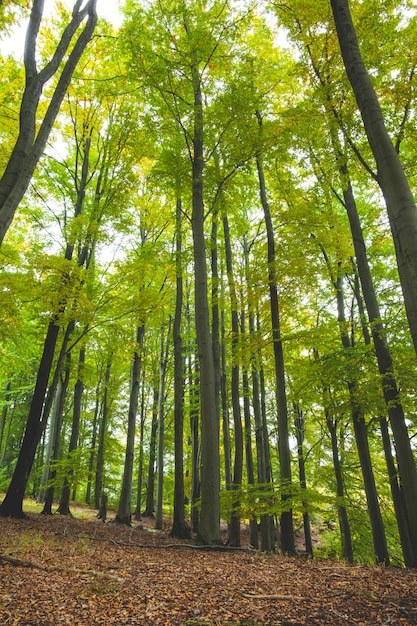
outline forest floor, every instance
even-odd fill
[[[417,571],[398,568],[370,567],[326,560],[307,560],[301,557],[291,558],[244,549],[233,551],[216,551],[197,549],[190,543],[169,537],[169,525],[164,531],[155,531],[153,520],[143,520],[131,528],[97,520],[94,511],[74,511],[77,517],[46,516],[31,511],[26,520],[0,519],[0,624],[33,626],[117,624],[212,626],[294,626],[303,624],[337,626],[356,625],[417,625]]]

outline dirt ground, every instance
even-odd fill
[[[417,571],[395,568],[353,566],[338,562],[289,558],[276,554],[264,554],[253,550],[217,551],[197,549],[189,542],[171,539],[168,525],[164,531],[155,531],[151,520],[144,520],[132,528],[100,522],[92,511],[82,519],[29,513],[26,520],[0,519],[0,624],[33,626],[115,624],[214,626],[298,625],[303,624],[336,626],[357,625],[417,625]]]

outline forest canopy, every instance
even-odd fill
[[[100,1],[58,3],[47,15],[41,0],[30,3],[2,2],[0,8],[2,39],[21,20],[28,24],[23,57],[1,56],[0,142],[0,490],[5,494],[0,515],[21,517],[23,497],[29,494],[44,504],[44,513],[69,515],[72,500],[116,508],[116,522],[127,524],[143,515],[172,519],[172,534],[212,546],[220,543],[220,519],[228,523],[228,544],[240,546],[240,522],[250,523],[252,546],[294,555],[296,534],[302,533],[307,554],[417,567],[416,370],[417,332],[417,212],[414,199],[416,171],[416,119],[417,11],[412,0],[197,1],[125,0],[117,25],[100,14]]]

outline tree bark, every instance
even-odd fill
[[[356,399],[357,393],[358,381],[350,377],[347,382],[351,407],[352,421],[365,490],[372,533],[375,554],[377,562],[389,565],[389,558],[384,526],[380,509],[369,448],[366,425],[363,412]],[[348,355],[353,348],[352,342],[346,330],[346,321],[344,309],[344,300],[343,277],[339,275],[333,283],[336,290],[338,317],[342,346]]]
[[[55,488],[53,482],[56,476],[56,468],[52,465],[59,460],[60,454],[60,449],[61,433],[64,409],[70,376],[71,354],[70,352],[66,354],[66,360],[65,371],[57,388],[55,396],[54,413],[51,425],[51,454],[50,458],[46,460],[48,467],[46,471],[46,483],[52,483],[47,486],[42,514],[47,515],[52,515],[52,507],[54,498]]]
[[[101,417],[99,431],[97,457],[95,483],[94,498],[95,508],[99,510],[102,495],[104,494],[104,469],[105,451],[107,428],[109,409],[109,387],[112,361],[110,356],[107,362],[105,373]]]
[[[160,370],[159,382],[158,405],[158,421],[159,425],[158,434],[157,463],[157,486],[156,509],[156,517],[155,528],[159,530],[163,530],[163,498],[164,476],[164,456],[165,434],[165,384],[169,353],[169,347],[171,327],[171,318],[170,318],[165,338],[165,324],[162,325],[161,332]]]
[[[154,516],[155,503],[154,499],[155,483],[155,470],[156,448],[156,440],[158,428],[158,417],[159,395],[159,380],[155,374],[154,376],[154,380],[152,416],[149,450],[149,458],[147,482],[147,492],[145,510],[143,514],[146,517],[153,518]]]
[[[135,435],[141,371],[142,353],[145,328],[144,324],[137,326],[136,335],[136,342],[131,370],[130,395],[128,413],[128,426],[125,455],[124,469],[121,490],[115,522],[130,526],[131,522],[132,484],[134,461]]]
[[[413,529],[417,528],[417,469],[411,445],[400,395],[395,378],[393,362],[378,304],[369,265],[364,239],[351,183],[349,181],[343,191],[344,204],[349,220],[353,241],[360,280],[371,329],[372,338],[375,350],[384,398],[395,443],[399,469],[400,478],[404,493],[404,498],[407,514],[409,532],[404,534],[402,544],[404,557],[408,566],[417,567],[417,537]],[[387,464],[391,463],[386,454]],[[341,173],[346,175],[346,170]]]
[[[72,77],[81,56],[92,36],[97,22],[96,7],[96,0],[90,0],[82,7],[82,0],[77,0],[74,4],[71,21],[65,29],[52,57],[45,67],[38,71],[36,60],[37,55],[36,43],[43,12],[44,0],[34,0],[25,39],[24,59],[26,82],[20,110],[19,134],[0,183],[0,245],[14,217],[16,210],[26,191],[38,162],[43,152],[51,130]],[[59,78],[37,133],[36,131],[39,121],[39,104],[44,86],[62,67]],[[66,61],[61,65],[77,30],[87,16],[86,25],[78,37]]]
[[[326,422],[330,434],[332,451],[333,463],[335,474],[337,495],[338,501],[337,506],[342,545],[342,555],[344,559],[351,563],[354,561],[352,540],[350,526],[346,507],[344,503],[345,492],[342,465],[339,454],[337,431],[337,422],[332,419],[330,415],[330,409],[325,405]]]
[[[173,326],[174,370],[174,464],[175,468],[174,495],[174,508],[173,523],[170,535],[180,538],[190,538],[190,532],[185,520],[184,466],[184,447],[183,443],[184,431],[184,360],[181,329],[181,323],[183,307],[183,279],[182,256],[182,207],[181,198],[177,196],[176,207],[176,296]]]
[[[142,503],[143,470],[144,462],[144,437],[145,415],[145,375],[144,368],[142,368],[142,385],[141,396],[140,419],[139,449],[139,464],[138,469],[137,492],[136,499],[135,520],[139,521],[141,519]]]
[[[280,517],[281,533],[281,548],[284,554],[295,554],[294,534],[292,508],[285,503],[291,500],[291,459],[289,441],[289,434],[286,392],[284,359],[280,328],[280,313],[275,266],[275,245],[272,219],[266,191],[264,172],[260,152],[256,159],[258,173],[260,194],[264,215],[267,236],[269,277],[268,275],[271,317],[276,383],[276,392],[278,419],[278,438],[280,473],[280,482],[282,493],[283,510]],[[262,118],[257,111],[260,136],[262,136]]]
[[[305,466],[304,444],[305,432],[305,414],[297,403],[294,403],[295,423],[295,428],[297,443],[299,475],[300,486],[302,490],[306,490],[307,486]],[[310,517],[308,509],[308,504],[304,499],[303,504],[303,523],[305,543],[306,552],[313,558],[314,554],[312,541]]]
[[[85,347],[83,346],[79,352],[78,369],[78,375],[74,390],[73,418],[72,423],[70,440],[68,450],[68,459],[71,459],[71,454],[75,452],[78,446],[78,442],[80,429],[82,396],[83,396],[84,386],[83,377],[84,379],[85,353]],[[70,504],[70,478],[73,473],[71,469],[65,477],[59,505],[57,512],[62,515],[71,515],[69,504]]]
[[[240,404],[240,374],[238,348],[239,336],[240,331],[239,326],[238,303],[237,294],[234,276],[229,224],[227,215],[223,215],[223,226],[225,247],[226,265],[230,299],[232,331],[232,351],[231,392],[234,430],[234,462],[232,490],[240,490],[242,485],[243,465],[243,434]],[[229,544],[233,546],[240,546],[240,517],[238,513],[240,506],[240,498],[238,497],[233,500],[232,505],[233,509],[228,538]]]
[[[415,350],[417,355],[417,210],[413,195],[396,149],[387,131],[379,102],[370,77],[364,65],[349,8],[349,0],[330,0],[342,55],[348,78],[352,87],[362,118],[364,127],[377,167],[377,179],[385,200],[395,247],[400,279],[408,321]]]
[[[200,75],[197,60],[193,58],[191,69],[194,94],[194,124],[192,170],[192,223],[195,287],[195,316],[200,375],[201,437],[201,504],[197,540],[200,544],[213,545],[221,543],[220,532],[220,466],[219,443],[219,426],[217,414],[216,388],[211,333],[210,329],[204,224],[203,177],[204,165],[203,142],[203,106]]]

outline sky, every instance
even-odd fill
[[[26,21],[16,28],[15,28],[10,37],[0,41],[0,50],[3,55],[11,54],[19,59],[23,60],[23,50],[26,27]],[[122,4],[122,0],[97,0],[97,10],[98,16],[112,22],[116,25],[119,25],[121,21],[121,15],[118,8]],[[55,6],[58,0],[45,0],[44,17],[53,14]],[[70,8],[75,4],[70,0],[64,0],[64,4]]]

